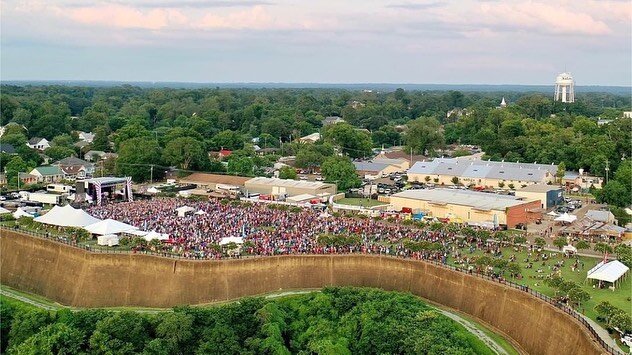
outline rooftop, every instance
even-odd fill
[[[524,188],[520,189],[520,191],[525,192],[539,192],[544,193],[555,190],[559,190],[563,189],[560,186],[556,185],[538,184],[534,184],[536,185],[531,185]]]
[[[59,167],[57,166],[41,166],[34,168],[41,176],[51,175],[62,175],[63,173]]]
[[[521,200],[514,196],[502,195],[465,190],[445,189],[438,189],[408,190],[392,195],[392,197],[408,198],[418,200],[428,201],[432,203],[443,204],[451,204],[467,206],[482,210],[504,210],[509,207],[525,204],[527,201]]]
[[[326,188],[333,185],[329,183],[306,181],[298,180],[294,180],[274,178],[256,177],[246,181],[246,184],[250,184],[271,185],[285,187],[308,188],[319,189]]]
[[[438,158],[427,162],[424,161],[415,163],[408,171],[408,173],[434,175],[443,175],[456,176],[466,178],[485,178],[520,181],[531,181],[535,182],[542,181],[547,173],[554,174],[557,172],[557,165],[552,164],[522,163],[505,162],[472,160],[463,160],[448,158]]]
[[[239,176],[225,175],[216,174],[198,173],[194,173],[190,175],[179,180],[181,183],[202,184],[207,184],[211,183],[218,184],[222,184],[240,186],[242,186],[251,178]]]
[[[378,172],[379,172],[392,165],[394,165],[393,164],[381,162],[367,161],[354,161],[353,163],[356,168],[357,171]]]

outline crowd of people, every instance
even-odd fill
[[[296,210],[273,208],[265,204],[236,205],[215,200],[199,202],[173,198],[158,199],[116,203],[90,207],[87,212],[100,219],[110,218],[133,225],[142,230],[168,234],[171,238],[159,246],[157,251],[167,252],[195,259],[220,259],[227,253],[218,244],[223,238],[242,237],[244,242],[240,251],[246,255],[269,256],[273,255],[351,253],[384,254],[445,262],[449,250],[456,251],[463,247],[484,248],[485,242],[477,239],[460,237],[457,233],[444,230],[437,231],[367,218],[337,217],[307,208]],[[404,241],[427,242],[441,245],[440,250],[419,250],[413,251],[406,247]],[[341,236],[342,243],[328,244],[318,240],[321,235]],[[192,207],[192,211],[184,216],[179,216],[175,209],[183,206]]]

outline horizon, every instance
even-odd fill
[[[631,25],[632,6],[629,2],[613,0],[603,1],[588,0],[566,1],[553,5],[545,1],[511,2],[466,0],[462,1],[397,0],[297,3],[288,0],[190,1],[108,0],[77,2],[73,0],[29,1],[7,0],[2,3],[2,81],[99,81],[214,83],[327,83],[331,84],[372,83],[414,83],[444,85],[553,85],[557,74],[567,71],[573,74],[578,86],[632,86]]]

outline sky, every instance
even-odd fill
[[[76,0],[1,0],[1,80],[108,80],[127,81],[341,83],[490,84],[552,84],[557,74],[566,70],[572,73],[578,85],[632,85],[632,1],[626,0],[475,1],[471,0],[205,0],[112,0],[98,1]]]

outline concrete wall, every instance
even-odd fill
[[[378,287],[383,289],[410,292],[434,302],[459,310],[493,326],[513,339],[527,352],[533,354],[597,354],[603,351],[586,330],[572,318],[548,304],[521,291],[427,263],[386,257],[355,255],[291,256],[219,261],[187,261],[141,255],[117,254],[94,254],[46,240],[2,230],[0,250],[0,278],[3,284],[25,291],[39,294],[67,305],[83,307],[128,306],[167,307],[184,304],[199,304],[288,289],[318,288],[329,285]]]

